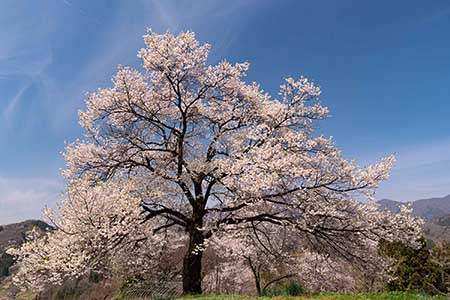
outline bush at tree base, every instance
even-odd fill
[[[284,284],[271,289],[267,289],[262,292],[262,296],[299,296],[306,293],[303,287],[297,282],[290,282],[285,284]]]

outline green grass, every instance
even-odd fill
[[[429,296],[425,295],[400,292],[385,292],[381,293],[321,293],[299,296],[285,296],[265,297],[230,295],[202,295],[177,298],[177,300],[228,300],[449,300],[450,298],[445,296]]]

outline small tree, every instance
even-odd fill
[[[139,50],[139,56],[143,62],[143,72],[126,67],[120,67],[111,88],[98,90],[87,98],[85,111],[80,112],[80,123],[86,131],[86,138],[69,146],[65,154],[67,169],[64,173],[71,187],[79,187],[78,181],[84,182],[83,186],[97,186],[99,182],[126,182],[127,190],[138,203],[130,202],[138,212],[129,224],[139,224],[139,236],[133,238],[133,231],[118,239],[117,232],[103,234],[109,239],[101,253],[119,249],[131,241],[138,248],[149,247],[144,242],[160,243],[162,239],[154,238],[170,232],[185,236],[187,245],[182,268],[183,289],[186,294],[201,294],[202,253],[208,239],[219,233],[247,227],[251,224],[268,224],[288,227],[298,233],[312,248],[329,249],[349,259],[356,259],[364,249],[377,244],[380,238],[410,240],[420,231],[420,224],[406,212],[396,216],[378,211],[374,205],[363,204],[357,200],[363,196],[371,199],[378,183],[388,177],[394,158],[389,157],[376,164],[359,169],[353,161],[346,161],[330,139],[314,133],[314,122],[328,117],[328,109],[319,103],[320,88],[304,77],[286,79],[277,98],[272,98],[255,83],[248,84],[244,80],[249,63],[231,64],[225,60],[213,66],[207,63],[210,45],[198,43],[193,32],[183,32],[176,36],[171,33],[159,35],[150,31],[144,38],[146,48]],[[61,218],[61,231],[71,222],[69,209]],[[78,228],[80,232],[100,230],[86,222]],[[88,210],[82,210],[87,221],[92,213]],[[108,210],[120,199],[111,198]],[[80,252],[84,254],[90,243],[84,243]],[[110,218],[97,217],[100,222],[111,222]],[[67,234],[67,238],[74,239],[77,235]],[[120,211],[113,223],[120,220]],[[106,227],[105,232],[116,226]],[[101,200],[102,206],[109,200]]]
[[[267,290],[280,282],[293,278],[299,274],[298,265],[296,259],[296,252],[300,250],[301,244],[299,240],[299,236],[288,227],[279,226],[275,226],[269,223],[263,223],[257,224],[253,223],[247,228],[243,228],[239,227],[235,230],[231,231],[229,227],[227,232],[216,233],[209,241],[209,248],[223,259],[218,266],[221,271],[218,275],[229,280],[237,274],[242,274],[246,268],[252,276],[256,293],[261,296],[265,294]],[[206,276],[217,275],[213,273]],[[210,281],[215,278],[207,278]]]

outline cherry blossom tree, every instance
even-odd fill
[[[375,164],[362,168],[344,158],[332,140],[316,133],[314,129],[316,122],[328,116],[328,109],[320,104],[321,89],[305,77],[285,79],[277,96],[273,97],[262,90],[258,84],[244,82],[249,63],[232,64],[224,60],[214,65],[207,64],[210,45],[198,43],[193,32],[157,34],[151,31],[144,37],[146,47],[138,51],[143,63],[143,71],[121,66],[112,81],[112,87],[98,90],[87,97],[85,110],[80,112],[80,124],[86,130],[85,138],[68,146],[65,153],[67,168],[64,173],[74,196],[81,189],[83,201],[90,201],[89,209],[71,208],[72,202],[64,202],[61,217],[61,236],[54,243],[70,243],[70,257],[78,255],[80,266],[96,264],[97,251],[87,255],[88,249],[123,247],[130,244],[158,249],[163,241],[159,236],[178,233],[178,240],[185,238],[187,245],[182,268],[183,289],[186,294],[202,293],[202,255],[210,239],[253,226],[261,228],[266,224],[288,228],[296,232],[311,249],[331,250],[350,259],[356,259],[361,251],[383,239],[413,240],[420,230],[420,222],[406,214],[397,216],[377,211],[372,204],[365,204],[358,200],[365,198],[370,202],[380,181],[388,178],[394,158],[388,157]],[[85,220],[77,225],[76,234],[64,225],[75,224],[78,219]],[[66,269],[60,271],[80,272],[77,264]],[[69,241],[82,237],[82,245]],[[95,236],[84,236],[90,229]],[[64,262],[65,253],[59,261]]]

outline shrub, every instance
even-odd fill
[[[292,281],[288,283],[271,289],[266,289],[262,291],[262,296],[270,296],[268,297],[275,296],[298,296],[304,294],[305,292],[304,288],[297,282]]]
[[[5,253],[0,253],[0,277],[6,277],[10,275],[10,267],[13,265],[14,261],[13,257]]]
[[[88,281],[91,283],[99,283],[103,278],[101,274],[97,272],[93,271],[92,270],[89,274]]]

